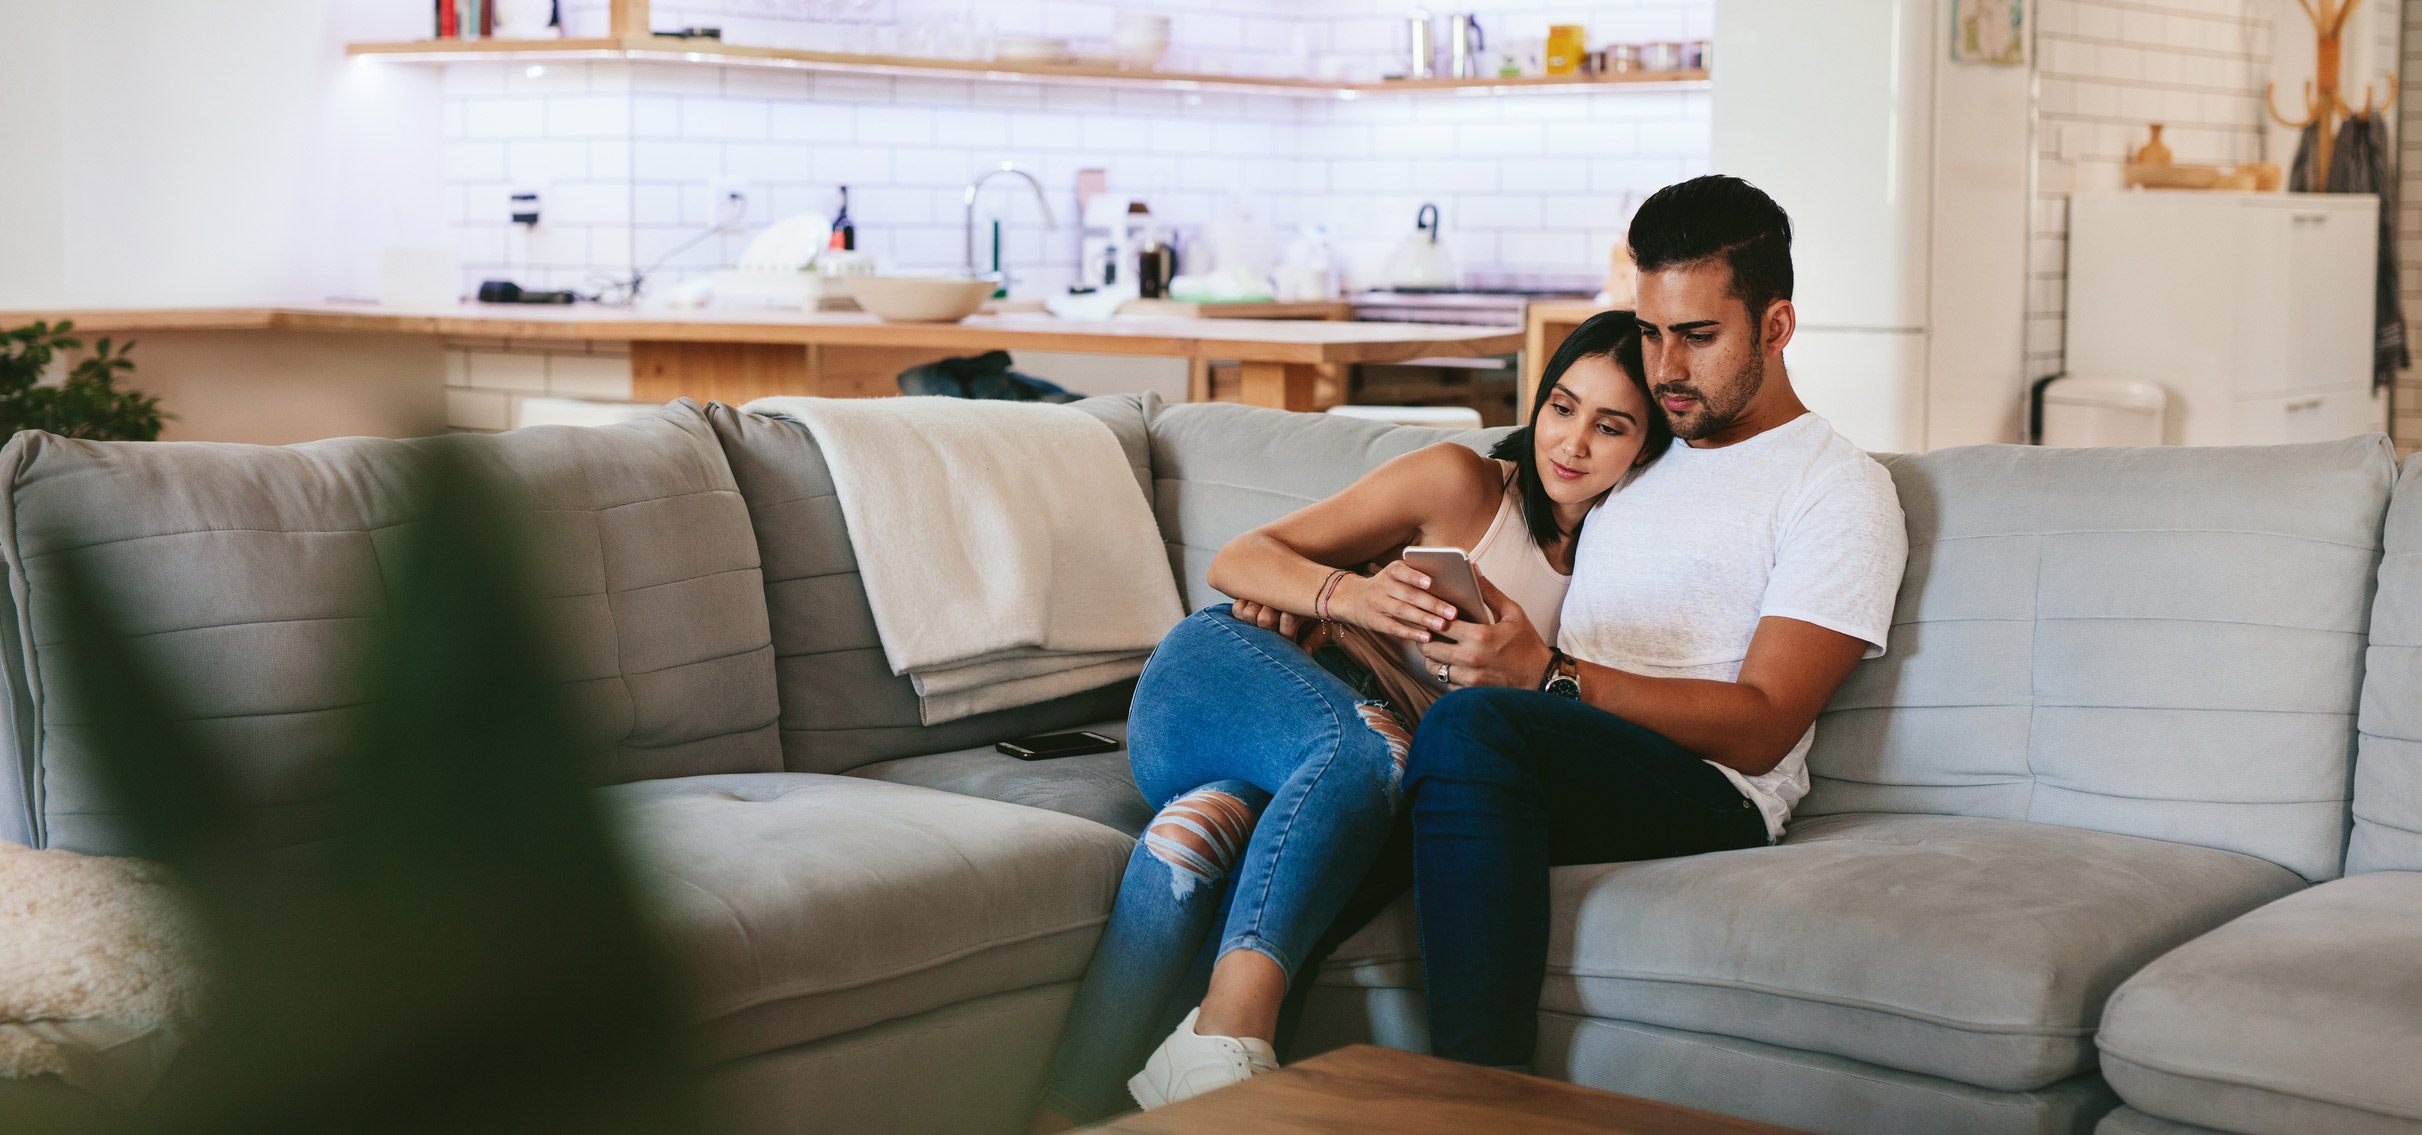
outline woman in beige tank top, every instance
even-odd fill
[[[1458,685],[1540,686],[1547,676],[1487,658],[1470,673],[1426,663],[1417,650],[1464,615],[1427,589],[1431,581],[1400,558],[1409,545],[1470,549],[1496,619],[1553,635],[1578,533],[1586,513],[1671,442],[1663,417],[1652,411],[1633,314],[1610,311],[1578,327],[1546,367],[1526,424],[1483,455],[1461,444],[1439,442],[1391,460],[1336,495],[1233,539],[1210,565],[1209,583],[1237,601],[1192,614],[1166,636],[1139,680],[1127,738],[1137,785],[1159,810],[1138,846],[1069,1023],[1035,1129],[1049,1132],[1124,1110],[1129,1097],[1149,1108],[1274,1068],[1272,1044],[1287,983],[1376,857],[1398,810],[1398,790],[1414,724],[1434,699]],[[1215,959],[1206,984],[1197,959]]]

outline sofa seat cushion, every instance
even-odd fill
[[[981,996],[1075,978],[1083,973],[1112,902],[1132,841],[1098,824],[1054,813],[923,788],[834,775],[771,773],[714,775],[623,784],[601,790],[621,817],[638,875],[682,975],[699,1027],[696,1046],[705,1060],[726,1060],[780,1049]]]
[[[887,782],[911,784],[1043,809],[1094,820],[1132,836],[1139,836],[1153,812],[1134,784],[1126,751],[1029,761],[1007,756],[987,744],[978,747],[884,761],[850,770],[849,775]],[[1079,727],[1125,740],[1125,722],[1109,720]]]
[[[1674,859],[1555,868],[1545,1010],[1732,1036],[2010,1091],[2036,1090],[2094,1066],[2092,1039],[2106,996],[2127,976],[2175,946],[2303,885],[2293,873],[2251,855],[2027,822],[1958,817],[1851,814],[1795,822],[1779,846]],[[1409,906],[1401,905],[1340,947],[1320,980],[1348,984],[1414,984],[1419,978]]]
[[[2422,1132],[2422,963],[2422,872],[2379,872],[2327,883],[2261,908],[2156,960],[2118,989],[2110,1001],[2099,1042],[2106,1077],[2133,1107],[2162,1118],[2245,1132]]]

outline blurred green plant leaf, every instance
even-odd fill
[[[225,773],[228,755],[209,752],[174,718],[174,683],[192,676],[147,672],[71,561],[54,577],[77,627],[64,679],[107,701],[101,775],[143,855],[168,863],[190,887],[209,948],[210,985],[201,1032],[147,1103],[123,1121],[122,1130],[171,1133],[304,1132],[657,1132],[697,1130],[663,955],[644,925],[635,888],[595,791],[597,754],[584,750],[562,709],[551,658],[531,619],[511,525],[491,489],[438,447],[420,476],[418,521],[402,531],[370,673],[374,692],[365,727],[340,762],[333,836],[301,847],[266,847]]]

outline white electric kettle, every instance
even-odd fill
[[[1435,204],[1425,202],[1417,213],[1416,231],[1406,236],[1391,258],[1389,272],[1391,286],[1400,289],[1445,289],[1454,285],[1454,269],[1439,239],[1439,210]]]

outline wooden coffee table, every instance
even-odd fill
[[[1684,1107],[1368,1045],[1357,1045],[1327,1053],[1238,1085],[1155,1110],[1121,1116],[1082,1131],[1126,1135],[1336,1135],[1361,1132],[1413,1135],[1483,1132],[1667,1135],[1714,1133],[1721,1135],[1790,1135],[1788,1129]]]

